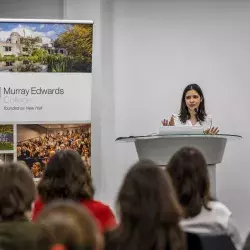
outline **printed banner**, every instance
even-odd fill
[[[9,73],[0,73],[0,79],[4,79],[4,83],[0,82],[0,122],[19,123],[27,122],[31,123],[48,122],[63,122],[67,121],[76,122],[90,122],[91,118],[91,74],[89,73],[74,74],[60,73],[56,74],[52,73],[37,74]]]
[[[72,149],[77,151],[90,169],[91,145],[91,104],[92,70],[93,21],[20,20],[8,19],[0,19],[0,125],[0,161],[9,161],[16,159],[24,162],[30,167],[35,178],[39,178],[42,174],[50,157],[58,150]]]

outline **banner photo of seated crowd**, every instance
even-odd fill
[[[0,163],[15,160],[21,161],[29,167],[34,178],[41,178],[49,159],[59,150],[71,149],[79,153],[91,174],[91,102],[92,68],[93,21],[34,20],[0,19]]]
[[[49,159],[54,155],[56,151],[60,150],[69,149],[73,150],[79,153],[89,170],[90,172],[91,142],[91,124],[34,124],[30,125],[17,125],[17,158],[19,161],[23,161],[29,166],[32,171],[34,178],[40,178]]]

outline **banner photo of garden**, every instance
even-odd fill
[[[13,125],[0,125],[0,150],[6,151],[10,150],[14,150],[14,143],[13,138],[14,140],[13,133]]]
[[[14,157],[14,126],[10,124],[6,124],[8,125],[0,125],[0,163],[9,162],[13,161]]]
[[[81,72],[88,73],[92,72],[92,47],[93,23],[51,23],[29,22],[0,22],[0,72]]]

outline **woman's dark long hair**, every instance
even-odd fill
[[[188,109],[186,105],[185,99],[186,97],[186,93],[191,90],[195,90],[199,95],[202,101],[201,102],[197,111],[196,117],[199,123],[200,122],[205,121],[207,114],[206,115],[205,104],[205,99],[202,91],[199,85],[198,85],[194,83],[187,86],[186,87],[183,92],[181,101],[181,105],[180,109],[179,116],[180,121],[184,124],[186,123],[186,121],[190,119],[190,114]]]
[[[208,210],[210,210],[209,203],[212,199],[210,193],[210,184],[208,172],[206,162],[204,157],[200,151],[194,148],[190,147],[184,147],[175,153],[172,157],[167,165],[166,170],[169,174],[171,178],[177,194],[180,203],[184,211],[185,218],[197,216],[201,211],[202,207],[204,207]]]
[[[92,180],[84,163],[80,155],[76,152],[72,150],[63,150],[57,152],[50,160],[48,164],[41,180],[38,185],[38,192],[40,197],[42,201],[46,203],[53,200],[58,199],[69,199],[77,201],[87,199],[92,199],[94,194],[94,188],[92,184]]]
[[[182,211],[177,201],[175,193],[168,175],[153,162],[148,160],[143,160],[135,164],[128,172],[124,180],[118,195],[117,204],[120,216],[120,225],[116,231],[116,237],[119,250],[136,250],[140,249],[147,250],[162,250],[168,247],[172,250],[181,250],[185,249],[185,242],[183,233],[178,225],[181,218]]]

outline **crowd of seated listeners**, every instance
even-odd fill
[[[78,152],[90,170],[91,152],[91,134],[81,129],[76,129],[74,130],[66,130],[62,132],[52,134],[48,134],[44,136],[38,137],[20,142],[18,142],[17,147],[17,159],[20,161],[24,161],[27,165],[32,171],[34,178],[41,178],[43,172],[49,160],[57,151],[70,149]]]
[[[32,174],[24,162],[0,164],[0,250],[7,250],[130,250],[233,250],[250,250],[248,241],[243,245],[237,229],[232,221],[232,214],[228,208],[210,195],[209,179],[205,160],[202,154],[194,148],[182,148],[172,156],[165,169],[159,167],[153,162],[149,160],[141,160],[134,164],[128,171],[123,180],[116,199],[117,219],[109,206],[94,198],[95,192],[91,176],[85,163],[78,152],[71,150],[59,150],[50,158],[37,186],[35,185]]]

